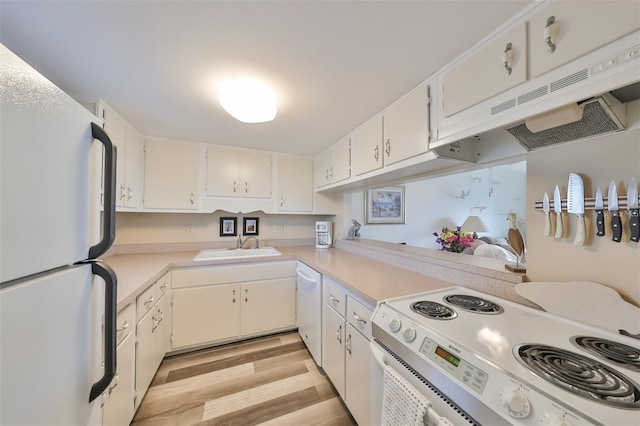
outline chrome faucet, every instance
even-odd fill
[[[237,243],[237,247],[235,248],[239,249],[243,248],[244,244],[248,241],[252,239],[255,241],[255,248],[258,249],[259,247],[259,241],[257,237],[255,236],[249,236],[243,240],[241,233],[238,237]]]

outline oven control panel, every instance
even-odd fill
[[[432,361],[478,394],[482,394],[489,377],[485,371],[481,370],[455,354],[456,348],[445,348],[439,345],[429,338],[425,337],[420,347],[419,351]]]

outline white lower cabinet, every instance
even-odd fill
[[[296,281],[295,262],[273,262],[272,263],[218,266],[177,270],[173,272],[173,313],[172,350],[181,350],[251,336],[296,328]]]
[[[346,290],[329,278],[323,275],[323,313],[322,366],[331,381],[359,426],[370,424],[370,357],[369,342],[371,338],[371,310],[351,296]]]
[[[120,426],[129,425],[135,413],[134,390],[135,348],[135,341],[136,337],[134,332],[135,314],[135,307],[132,303],[118,312],[117,323],[117,368],[116,375],[109,387],[106,401],[103,410],[103,426]]]

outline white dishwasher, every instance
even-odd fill
[[[298,261],[296,270],[297,274],[297,291],[296,293],[297,321],[298,332],[308,349],[317,365],[322,367],[322,350],[321,346],[322,338],[321,332],[322,316],[322,275],[302,262]]]

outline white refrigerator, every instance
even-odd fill
[[[100,126],[96,117],[0,43],[0,350],[0,425],[85,425],[101,423],[101,400],[116,371],[115,341],[116,277],[112,270],[97,260],[111,245],[115,236],[115,148]],[[104,209],[101,215],[101,195],[104,199]]]

